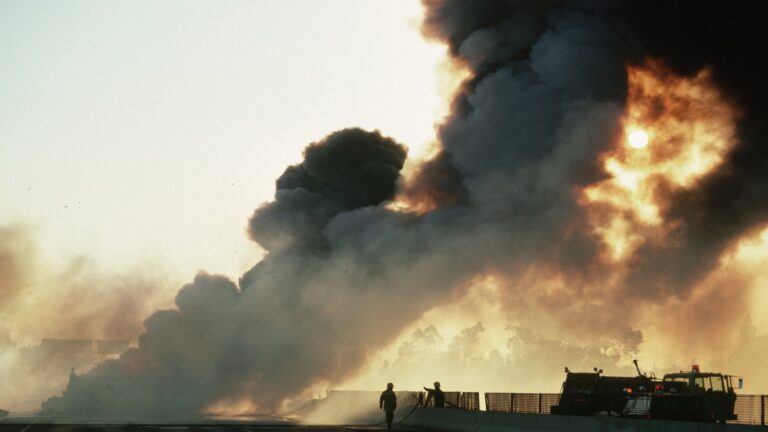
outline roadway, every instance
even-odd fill
[[[386,431],[386,427],[354,426],[347,426],[305,425],[293,423],[258,423],[254,424],[238,423],[204,424],[112,424],[93,422],[77,422],[55,423],[38,422],[20,423],[9,423],[5,421],[0,421],[0,432],[379,432]],[[392,428],[399,431],[414,431],[414,429],[396,426]]]

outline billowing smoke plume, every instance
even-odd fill
[[[214,401],[249,401],[264,411],[274,409],[287,398],[298,395],[317,382],[339,382],[364,366],[368,353],[395,337],[403,325],[416,319],[429,306],[447,296],[456,280],[469,274],[451,255],[431,254],[442,239],[415,216],[387,210],[380,205],[394,197],[395,186],[406,155],[405,148],[376,132],[351,129],[337,132],[306,148],[304,163],[288,168],[278,181],[275,201],[257,209],[249,225],[250,235],[269,251],[268,256],[243,276],[238,285],[222,277],[201,274],[178,292],[175,310],[159,311],[145,320],[146,332],[139,339],[139,348],[125,354],[119,361],[107,362],[89,374],[74,380],[63,399],[53,399],[45,408],[87,415],[97,412],[112,416],[187,417],[198,413]]]
[[[403,328],[433,307],[460,296],[472,284],[490,276],[497,282],[509,321],[532,323],[540,333],[576,340],[593,338],[597,332],[607,345],[626,347],[613,360],[635,352],[643,337],[636,324],[648,307],[665,307],[669,298],[685,303],[696,284],[710,272],[724,249],[764,217],[746,208],[759,188],[745,188],[749,181],[726,179],[766,173],[759,161],[752,169],[729,175],[716,172],[689,187],[668,190],[661,217],[678,228],[674,244],[649,242],[621,265],[604,259],[607,247],[580,199],[584,190],[608,177],[601,158],[620,138],[628,88],[626,66],[645,53],[622,16],[624,10],[600,1],[426,1],[425,35],[447,42],[450,54],[468,66],[472,74],[454,101],[452,114],[439,129],[441,151],[406,182],[401,196],[415,211],[405,212],[388,205],[395,198],[406,153],[404,147],[376,132],[348,129],[333,133],[306,149],[304,163],[288,168],[277,181],[275,199],[256,210],[248,225],[250,236],[268,251],[268,255],[236,283],[202,273],[178,292],[175,309],[156,312],[146,320],[138,348],[72,381],[63,398],[49,401],[48,407],[70,413],[115,416],[191,416],[216,403],[247,401],[259,410],[272,410],[320,383],[336,384],[358,373],[374,350],[393,341]],[[553,346],[570,346],[555,339],[521,334],[518,339],[542,352]],[[739,191],[720,214],[707,213],[720,194]],[[735,149],[727,166],[736,168],[744,143]],[[726,214],[736,217],[736,222],[719,225]]]
[[[329,244],[323,232],[330,220],[341,213],[379,204],[392,198],[395,192],[395,183],[404,164],[407,151],[403,147],[377,133],[371,134],[358,129],[350,129],[337,132],[325,138],[322,142],[310,144],[305,151],[305,161],[300,165],[289,167],[277,181],[275,201],[258,209],[249,224],[249,231],[252,238],[268,251],[293,250],[315,250],[327,248]]]

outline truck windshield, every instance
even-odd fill
[[[702,377],[698,377],[694,379],[694,388],[703,389],[707,389],[707,387],[710,387],[708,378]]]
[[[694,387],[709,391],[725,391],[724,389],[723,380],[722,376],[706,376],[704,377],[696,377],[694,380]]]
[[[711,378],[710,376],[712,389],[714,391],[725,391],[724,382],[723,377],[719,376],[712,376]]]

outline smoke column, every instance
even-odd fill
[[[725,164],[732,169],[711,172],[693,185],[664,193],[661,218],[678,227],[675,244],[650,242],[637,249],[626,263],[605,261],[606,244],[593,227],[589,212],[580,200],[584,190],[608,178],[601,159],[619,141],[628,90],[626,65],[640,63],[647,52],[643,31],[636,31],[625,17],[636,13],[604,1],[425,1],[424,35],[446,42],[450,55],[467,65],[472,73],[453,102],[452,113],[439,128],[441,151],[407,180],[399,176],[407,154],[405,147],[379,133],[345,128],[307,146],[303,163],[289,167],[277,181],[274,200],[257,208],[248,224],[249,235],[269,253],[237,282],[203,272],[178,292],[174,309],[158,311],[147,318],[139,347],[73,381],[63,397],[47,404],[70,414],[113,416],[186,417],[198,414],[214,403],[247,401],[255,410],[272,411],[320,383],[336,384],[362,370],[370,355],[428,310],[464,292],[472,282],[491,275],[497,281],[508,314],[575,341],[592,339],[596,333],[634,353],[644,336],[636,324],[648,306],[665,307],[668,298],[686,299],[728,246],[765,219],[764,209],[749,199],[764,191],[764,146],[758,149],[745,128]],[[400,198],[415,210],[394,210],[389,204]],[[725,194],[732,198],[717,212],[709,212]],[[743,298],[745,293],[734,289],[733,298]]]

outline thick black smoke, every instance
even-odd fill
[[[73,382],[64,397],[47,405],[69,413],[120,416],[191,416],[215,402],[247,400],[264,410],[276,409],[283,400],[302,394],[318,383],[338,383],[365,366],[369,354],[390,341],[411,321],[465,290],[470,281],[490,275],[499,282],[512,321],[531,323],[551,334],[565,331],[572,340],[593,338],[597,330],[605,340],[623,341],[631,334],[632,352],[643,337],[632,321],[643,307],[622,307],[643,284],[650,302],[671,292],[684,298],[697,271],[691,263],[700,258],[707,264],[738,234],[764,219],[763,206],[752,201],[764,195],[764,147],[744,128],[740,143],[722,172],[715,173],[693,188],[679,191],[664,217],[671,222],[684,218],[682,242],[675,251],[642,249],[635,259],[636,267],[623,278],[610,278],[613,267],[599,259],[606,246],[594,233],[579,199],[581,189],[606,177],[599,158],[618,140],[627,92],[626,65],[658,51],[644,33],[655,24],[624,19],[635,14],[608,1],[426,1],[425,35],[447,42],[451,54],[468,66],[473,74],[454,101],[452,114],[438,130],[442,148],[437,157],[422,167],[404,191],[412,201],[428,201],[429,212],[402,213],[385,206],[394,196],[406,150],[381,134],[352,129],[336,132],[307,148],[304,163],[288,168],[278,181],[275,199],[256,210],[249,224],[249,234],[270,253],[235,284],[224,278],[202,274],[179,292],[174,310],[160,311],[148,318],[139,348]],[[651,266],[657,256],[664,256],[664,265]],[[722,194],[732,195],[715,211]]]
[[[768,217],[768,110],[764,62],[760,62],[755,42],[761,38],[760,22],[767,14],[754,2],[738,2],[735,7],[723,8],[716,4],[686,1],[616,2],[584,1],[519,2],[483,1],[471,5],[460,1],[429,1],[424,34],[446,40],[452,53],[468,63],[475,73],[456,102],[455,117],[442,128],[441,137],[445,149],[465,175],[463,182],[468,185],[474,174],[500,168],[513,170],[540,157],[550,157],[548,146],[539,147],[561,123],[566,110],[556,110],[546,103],[575,91],[596,100],[620,100],[626,87],[621,76],[625,64],[638,64],[649,57],[662,59],[679,74],[692,75],[709,67],[718,86],[743,115],[738,126],[739,141],[723,165],[691,188],[675,190],[663,215],[666,224],[677,228],[670,234],[678,241],[675,247],[648,242],[632,257],[633,268],[624,282],[628,294],[652,298],[685,295],[713,269],[722,253],[745,234],[764,225]],[[494,100],[483,88],[508,72],[522,78],[530,67],[535,74],[523,88],[529,93],[550,84],[556,95],[535,94],[536,101],[517,111],[514,106],[493,106],[496,117],[485,115],[475,100]],[[593,262],[588,255],[599,247],[587,237],[572,243],[581,259],[579,274]],[[594,181],[601,171],[597,166],[588,166],[568,183],[582,186]],[[527,94],[516,94],[508,98],[496,96],[495,100],[524,102]],[[515,85],[494,86],[492,92],[513,91]],[[589,154],[585,162],[598,162],[595,152]],[[526,136],[510,147],[514,134]],[[541,52],[554,54],[540,62]],[[481,135],[500,134],[488,140]],[[586,25],[578,27],[571,24],[580,22]]]
[[[456,167],[449,153],[441,151],[427,163],[421,164],[409,180],[403,191],[403,195],[408,201],[416,206],[418,210],[430,211],[440,207],[448,207],[468,204],[467,192],[462,183],[463,177]]]
[[[739,140],[721,167],[690,189],[679,191],[671,200],[672,204],[665,217],[669,222],[681,222],[676,236],[684,240],[677,249],[665,249],[650,245],[639,252],[639,267],[634,277],[637,282],[654,286],[665,291],[684,289],[705,275],[723,252],[744,234],[765,224],[768,219],[768,110],[768,69],[756,42],[763,39],[762,24],[768,17],[764,7],[757,2],[741,1],[729,3],[727,8],[713,2],[675,1],[652,1],[622,3],[621,13],[632,29],[638,49],[637,55],[649,55],[661,59],[679,74],[692,75],[705,68],[710,68],[715,82],[742,115],[737,127]]]
[[[309,144],[304,153],[305,159],[301,164],[289,167],[276,182],[275,201],[259,208],[250,221],[249,230],[252,238],[269,251],[287,248],[320,248],[328,246],[323,231],[329,220],[340,213],[369,206],[374,206],[393,198],[397,179],[405,161],[406,149],[377,132],[371,133],[358,129],[346,129],[334,133],[317,143]]]

